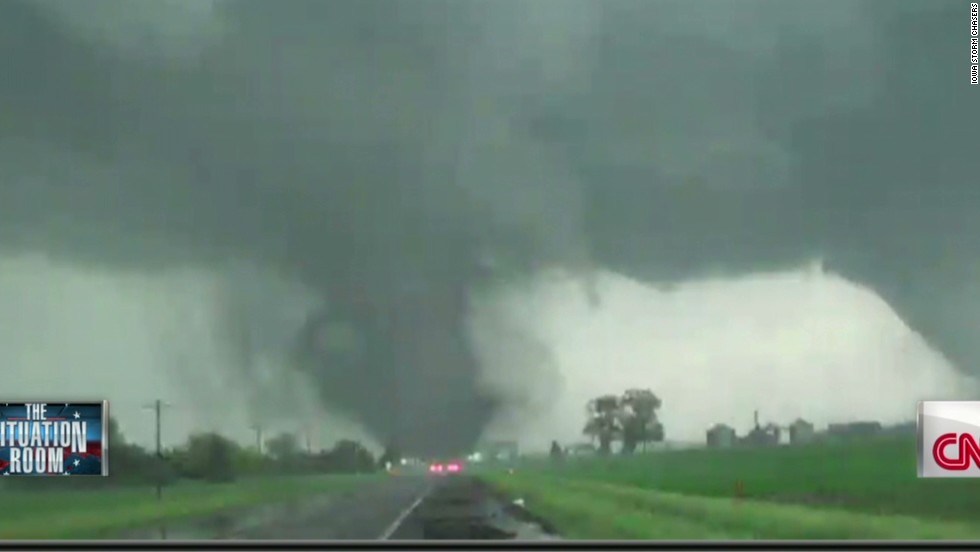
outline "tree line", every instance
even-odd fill
[[[192,434],[183,444],[157,453],[125,439],[115,419],[110,418],[108,430],[109,447],[106,453],[109,463],[109,477],[73,477],[3,478],[6,485],[34,487],[53,485],[58,487],[71,486],[84,488],[111,485],[168,484],[183,480],[193,480],[220,483],[251,476],[268,475],[332,473],[368,473],[378,469],[378,464],[371,452],[362,444],[354,440],[340,440],[329,450],[307,451],[302,448],[297,437],[290,433],[281,433],[265,441],[262,452],[256,446],[246,447],[215,432],[203,432]]]

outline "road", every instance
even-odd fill
[[[278,505],[220,516],[179,526],[152,528],[130,534],[126,538],[181,540],[215,539],[330,540],[370,540],[491,539],[514,538],[522,540],[555,539],[541,525],[528,517],[527,513],[502,500],[473,478],[458,476],[441,477],[404,475],[390,477],[340,495],[318,497],[287,505]]]
[[[367,540],[390,536],[401,524],[396,522],[407,516],[419,500],[430,491],[432,484],[426,477],[391,477],[346,494],[300,505],[292,511],[233,534],[231,538],[298,540],[324,539]],[[404,538],[421,538],[421,536],[406,531]]]

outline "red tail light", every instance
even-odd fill
[[[429,470],[431,472],[438,473],[443,471],[443,466],[440,464],[431,464]]]
[[[461,471],[461,467],[459,464],[453,463],[454,464],[449,464],[447,470],[450,472],[457,472]]]

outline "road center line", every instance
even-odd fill
[[[427,496],[431,490],[431,487],[428,487],[405,509],[401,512],[391,525],[389,525],[379,538],[379,540],[389,540],[390,538]]]

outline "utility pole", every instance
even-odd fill
[[[260,455],[263,453],[263,440],[262,438],[263,428],[260,424],[256,424],[251,427],[256,432],[256,446],[257,450]]]
[[[161,428],[161,419],[162,401],[158,399],[154,403],[155,417],[155,438],[156,444],[155,449],[157,458],[162,458]]]
[[[161,435],[162,435],[161,427],[162,409],[165,406],[170,406],[160,399],[156,399],[153,404],[144,408],[155,410],[155,453],[159,463],[158,468],[160,471],[156,478],[156,494],[158,500],[162,499],[162,466],[163,460]]]

